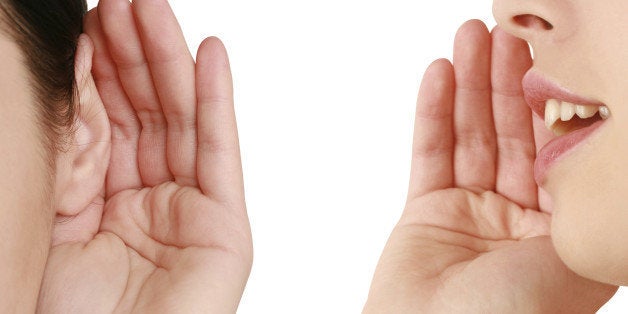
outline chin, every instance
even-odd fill
[[[559,256],[569,269],[581,276],[596,281],[616,285],[628,285],[628,234],[627,221],[621,221],[609,219],[613,215],[607,215],[600,207],[593,209],[587,206],[581,206],[587,203],[574,201],[569,204],[556,204],[555,210],[552,217],[552,241]],[[597,211],[597,215],[590,214]]]

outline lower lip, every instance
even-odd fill
[[[534,172],[535,180],[540,187],[545,180],[547,173],[554,164],[561,159],[574,148],[583,142],[602,125],[604,121],[599,121],[590,126],[559,137],[549,142],[538,152],[534,167]]]

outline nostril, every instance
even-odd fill
[[[527,28],[531,28],[547,30],[552,30],[553,26],[551,23],[544,19],[535,15],[529,14],[525,14],[519,15],[513,17],[514,22],[519,25]]]

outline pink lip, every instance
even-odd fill
[[[549,99],[555,99],[576,104],[594,106],[602,106],[602,103],[577,95],[542,76],[540,73],[531,70],[527,72],[522,81],[525,99],[528,104],[536,114],[543,118],[545,109],[545,102]],[[555,138],[545,145],[537,154],[534,170],[535,179],[538,185],[542,185],[545,180],[547,173],[554,163],[561,159],[566,153],[570,151],[587,138],[602,125],[604,121],[599,121],[588,127],[574,131],[562,136]]]
[[[534,175],[537,185],[541,186],[544,181],[549,170],[563,155],[582,142],[593,133],[602,125],[604,121],[599,121],[590,126],[567,134],[556,138],[547,143],[537,154],[534,166]]]

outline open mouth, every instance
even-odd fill
[[[535,177],[537,184],[541,185],[545,179],[546,173],[554,163],[575,147],[584,142],[607,120],[611,117],[611,110],[603,103],[580,96],[550,81],[534,70],[530,70],[525,75],[523,81],[524,96],[527,103],[538,116],[544,117],[546,127],[558,136],[545,145],[537,154],[537,158],[535,162]]]
[[[559,136],[564,135],[577,130],[588,127],[599,121],[608,119],[611,114],[609,108],[600,102],[579,96],[564,88],[550,81],[534,70],[530,70],[525,75],[522,82],[526,101],[533,111],[538,115],[545,118],[545,126]]]
[[[544,115],[546,127],[558,136],[564,135],[576,130],[588,127],[599,121],[608,119],[610,116],[610,112],[607,106],[583,105],[575,104],[555,99],[550,99],[545,102]]]

